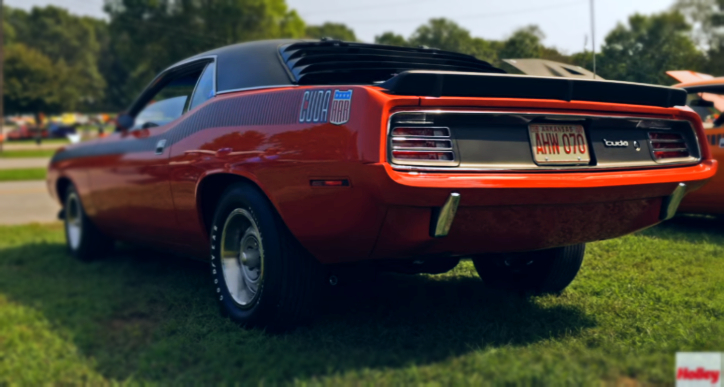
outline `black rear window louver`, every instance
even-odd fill
[[[303,42],[280,46],[280,54],[296,83],[301,85],[318,84],[371,84],[383,82],[404,71],[413,70],[427,70],[487,73],[505,73],[504,71],[474,57],[469,55],[433,49],[400,47],[394,46],[334,41],[323,41],[319,42]]]

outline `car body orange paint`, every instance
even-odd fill
[[[354,90],[354,103],[348,123],[341,125],[292,122],[284,125],[240,125],[215,127],[191,133],[171,145],[168,154],[158,158],[152,151],[110,155],[91,155],[52,162],[48,176],[48,188],[57,199],[59,181],[70,181],[77,186],[87,212],[101,230],[118,239],[150,244],[207,260],[209,247],[208,226],[201,211],[201,188],[207,179],[224,174],[246,179],[262,189],[297,240],[321,262],[334,263],[378,259],[398,259],[424,255],[462,256],[482,253],[536,250],[617,237],[658,223],[662,201],[683,181],[692,192],[709,180],[717,169],[697,114],[685,109],[573,101],[486,98],[414,97],[389,95],[376,86],[335,86],[341,90]],[[693,125],[701,143],[701,162],[695,165],[644,169],[513,172],[509,171],[428,173],[396,170],[387,160],[387,127],[390,114],[399,111],[442,109],[454,110],[639,117],[689,120]],[[201,119],[216,104],[244,103],[262,95],[270,103],[259,108],[260,119],[288,108],[297,116],[303,91],[330,88],[318,86],[301,86],[220,94],[168,125],[134,132],[117,132],[105,138],[66,147],[70,149],[136,141],[168,133],[188,121]],[[447,238],[434,238],[429,235],[431,208],[442,206],[451,192],[461,193],[460,208]],[[318,187],[310,185],[311,180],[349,180],[349,186]]]

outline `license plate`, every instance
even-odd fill
[[[529,129],[530,141],[535,162],[540,165],[554,164],[577,165],[584,165],[590,163],[590,154],[585,132],[583,126],[579,125],[553,124],[530,124]]]

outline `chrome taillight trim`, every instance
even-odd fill
[[[421,124],[414,126],[407,124],[400,125],[398,122],[388,128],[388,144],[389,156],[393,163],[398,164],[416,166],[446,166],[451,167],[459,164],[455,150],[450,128],[443,126],[429,126]],[[431,153],[442,154],[450,158],[449,160],[421,159],[398,157],[394,155],[401,152],[423,155]],[[411,129],[409,130],[422,129],[432,131],[433,135],[395,134],[397,129]],[[441,143],[446,143],[446,147],[418,146],[405,146],[399,143],[410,142],[421,142],[422,141]],[[436,130],[441,134],[435,135]]]
[[[447,151],[445,150],[451,151],[453,150],[452,141],[448,138],[420,138],[398,137],[392,137],[391,139],[393,152],[395,150],[418,150]],[[439,147],[429,147],[405,146],[404,142],[421,142],[421,141],[441,143],[446,143],[447,146]],[[398,144],[401,142],[403,144]]]
[[[688,148],[684,147],[685,148],[658,148],[652,147],[652,150],[655,152],[688,152]]]
[[[469,167],[462,168],[455,165],[445,166],[403,165],[395,164],[391,156],[392,149],[388,148],[388,159],[393,169],[411,173],[422,172],[493,172],[497,173],[514,172],[578,172],[588,170],[615,171],[655,169],[662,168],[664,163],[668,168],[673,166],[680,167],[689,166],[698,164],[702,159],[701,141],[693,123],[689,120],[685,119],[661,118],[648,116],[644,114],[638,116],[634,115],[612,115],[597,113],[560,113],[547,111],[537,112],[504,111],[498,110],[485,111],[475,110],[458,110],[425,109],[421,110],[401,110],[390,113],[387,124],[388,145],[393,122],[394,115],[408,113],[445,114],[470,114],[536,116],[545,115],[547,119],[553,116],[564,117],[590,117],[631,120],[636,121],[653,121],[677,123],[685,123],[690,126],[693,135],[696,148],[699,157],[691,157],[687,159],[671,159],[671,162],[662,162],[655,165],[645,165],[633,164],[625,166],[578,166],[574,167],[562,166],[539,166],[534,168],[524,167],[519,168],[506,166],[500,167],[473,168]],[[650,128],[654,130],[666,131],[672,128]]]
[[[389,136],[403,137],[418,138],[450,138],[450,131],[449,127],[437,126],[408,126],[402,125],[404,126],[395,126],[389,131]],[[447,134],[441,135],[434,135],[430,136],[424,135],[397,134],[392,133],[396,129],[424,129],[439,130],[443,130],[447,132]]]
[[[656,163],[661,164],[670,164],[696,160],[696,158],[692,157],[686,139],[678,133],[668,133],[661,131],[664,129],[657,129],[658,131],[648,131],[649,141],[649,147],[651,156]],[[688,156],[681,157],[661,158],[657,157],[656,152],[687,152]],[[679,135],[681,139],[653,139],[651,134],[658,134],[656,133]],[[654,147],[654,143],[682,144],[684,148],[658,148]]]

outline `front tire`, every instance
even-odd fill
[[[538,251],[519,253],[487,255],[473,258],[473,262],[477,272],[486,285],[493,288],[525,292],[531,292],[537,294],[559,294],[573,281],[580,269],[585,253],[585,244],[574,245]]]
[[[239,183],[231,186],[224,192],[217,206],[210,232],[211,238],[211,270],[215,293],[223,313],[232,320],[247,327],[269,328],[273,330],[290,328],[308,321],[314,315],[324,281],[324,267],[300,246],[267,199],[257,188],[247,184]]]
[[[65,193],[63,210],[64,214],[64,224],[67,246],[69,253],[79,260],[86,261],[91,261],[101,258],[106,255],[113,245],[113,240],[104,234],[93,224],[91,220],[86,214],[78,193],[74,186],[70,185]]]

